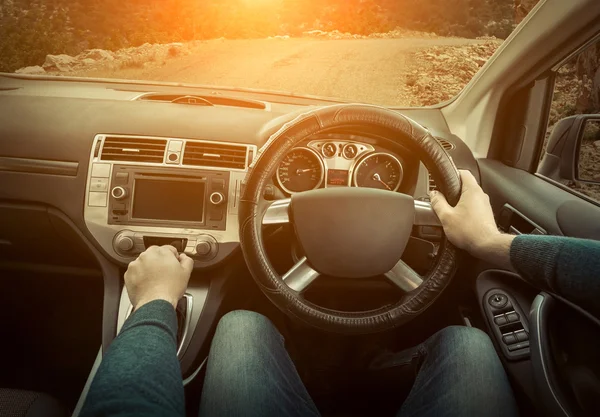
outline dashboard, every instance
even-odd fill
[[[71,264],[84,239],[113,264],[124,266],[150,245],[171,244],[194,258],[196,268],[212,267],[221,263],[239,248],[238,208],[246,176],[261,148],[278,128],[312,106],[333,104],[332,100],[257,91],[236,91],[207,87],[153,84],[0,74],[0,182],[0,258],[13,261],[23,255],[28,262]],[[369,187],[410,194],[416,199],[425,198],[433,185],[425,166],[395,138],[382,138],[365,131],[346,130],[323,133],[307,138],[285,156],[272,178],[272,186],[279,191],[274,198],[285,198],[295,193],[318,188],[343,187]],[[439,109],[402,109],[404,114],[427,127],[447,150],[459,167],[477,171],[476,163],[467,146],[449,132]],[[214,106],[198,106],[147,99],[150,93],[161,96],[196,95],[219,101]]]
[[[207,265],[220,262],[236,248],[239,241],[237,213],[245,177],[258,152],[256,145],[181,138],[104,134],[97,134],[92,144],[88,168],[84,218],[88,229],[101,247],[115,259],[126,262],[134,258],[151,245],[171,245],[193,258],[197,265]],[[371,187],[393,192],[413,186],[418,167],[408,151],[401,154],[379,144],[377,140],[355,135],[331,133],[307,140],[287,153],[277,168],[274,180],[284,194],[289,195],[322,187]]]

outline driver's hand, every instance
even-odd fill
[[[437,191],[433,191],[430,196],[432,207],[440,219],[445,233],[449,241],[456,246],[467,251],[476,257],[482,257],[482,251],[486,251],[487,244],[501,234],[497,227],[488,195],[481,188],[472,174],[466,170],[460,170],[462,185],[461,198],[455,207],[450,206],[443,195]]]
[[[125,284],[134,310],[151,301],[161,299],[167,301],[176,307],[179,299],[184,295],[194,264],[193,260],[183,253],[179,254],[174,246],[151,246],[129,265],[124,277]]]

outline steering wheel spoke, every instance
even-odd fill
[[[441,223],[438,217],[435,213],[430,203],[426,201],[414,200],[414,226],[423,226],[442,227]]]
[[[277,200],[270,204],[264,214],[262,221],[262,225],[270,225],[285,224],[289,223],[289,209],[291,200],[292,199],[289,198],[285,199]]]
[[[281,279],[292,289],[300,293],[302,293],[320,274],[309,265],[306,257],[303,257],[300,261],[293,266]]]
[[[423,278],[402,260],[400,260],[390,271],[384,274],[384,276],[399,288],[404,291],[407,292],[411,291],[419,287],[423,281]]]

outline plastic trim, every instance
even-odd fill
[[[25,158],[9,157],[4,156],[0,158],[0,171],[18,172],[55,175],[76,177],[78,172],[79,163],[77,162],[34,159]]]
[[[534,377],[536,380],[537,393],[541,404],[545,405],[547,411],[551,411],[550,415],[557,416],[571,416],[560,400],[550,376],[551,372],[548,361],[549,353],[543,349],[548,343],[545,333],[549,311],[552,307],[553,300],[550,295],[542,292],[534,300],[530,310],[531,332],[531,357],[533,365]],[[548,404],[549,399],[554,402],[553,406]]]
[[[72,417],[78,417],[82,409],[90,389],[92,383],[102,361],[102,346],[100,348],[82,391],[72,415]]]
[[[96,260],[101,269],[103,278],[104,288],[103,306],[102,329],[102,344],[103,354],[105,354],[117,333],[117,320],[119,303],[121,286],[121,277],[118,267],[105,258],[68,217],[60,211],[51,207],[47,210],[50,218],[54,217],[58,218],[67,224],[78,236],[82,240]]]

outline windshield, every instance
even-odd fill
[[[161,81],[273,90],[303,95],[313,95],[392,106],[414,106],[433,105],[451,98],[463,88],[534,5],[535,0],[162,0],[52,0],[14,0],[0,2],[0,71],[19,73]]]

